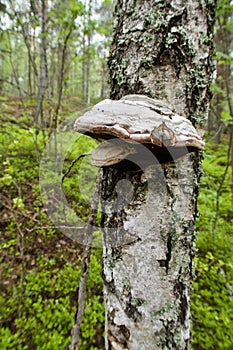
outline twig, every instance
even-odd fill
[[[79,155],[77,158],[72,161],[69,167],[65,173],[62,177],[62,184],[66,176],[68,176],[68,175],[72,169],[73,167],[76,163],[77,162],[82,158],[86,156],[88,156],[92,154],[90,153],[86,153]]]
[[[78,296],[78,301],[77,310],[75,318],[75,322],[72,329],[71,333],[72,337],[71,342],[69,346],[69,350],[79,350],[79,341],[81,324],[84,313],[85,307],[86,298],[87,290],[87,282],[89,274],[89,270],[91,250],[93,238],[93,228],[96,222],[96,218],[97,214],[99,199],[100,177],[100,173],[98,173],[93,197],[91,205],[89,219],[85,237],[86,241],[83,253],[82,265],[82,269],[79,283]]]
[[[75,226],[61,225],[57,225],[55,226],[43,226],[35,228],[30,228],[32,229],[27,228],[25,229],[29,232],[31,232],[44,229],[61,229],[59,230],[64,229],[74,229],[83,230],[84,228],[84,226]]]
[[[41,222],[34,217],[33,218],[32,214],[27,214],[25,211],[21,210],[20,211],[20,216],[22,216],[33,221],[38,224],[41,224]],[[18,210],[16,209],[15,209],[10,205],[4,202],[4,203],[1,204],[7,209],[14,215],[14,212]]]

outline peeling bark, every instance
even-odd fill
[[[200,171],[200,153],[193,152],[173,162],[162,164],[156,161],[148,167],[143,168],[141,158],[133,168],[128,160],[102,170],[102,220],[104,247],[103,264],[103,273],[106,314],[106,349],[128,349],[132,350],[151,349],[190,349],[190,287],[193,274],[193,265],[195,232],[196,204]],[[215,9],[215,1],[166,1],[118,0],[116,4],[114,37],[109,62],[111,82],[111,98],[118,99],[127,94],[143,94],[163,100],[177,113],[191,120],[195,126],[202,124],[207,115],[210,96],[209,87],[211,76],[212,33]]]

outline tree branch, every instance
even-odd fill
[[[83,318],[85,307],[86,298],[87,290],[87,282],[89,274],[90,259],[92,243],[93,239],[93,228],[96,224],[96,220],[98,208],[99,199],[100,181],[100,171],[97,176],[95,188],[91,206],[89,218],[86,232],[85,237],[85,245],[83,253],[82,265],[82,269],[79,283],[78,294],[78,301],[77,310],[75,318],[75,322],[72,329],[71,334],[72,334],[72,338],[71,342],[69,346],[69,350],[79,350],[79,343],[81,323]]]
[[[72,161],[69,167],[65,173],[62,177],[62,184],[64,181],[65,177],[67,177],[74,166],[80,159],[86,156],[88,156],[92,154],[90,153],[86,153],[79,155],[77,158]]]

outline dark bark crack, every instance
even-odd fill
[[[188,304],[189,306],[188,301],[186,295],[187,288],[186,284],[178,279],[174,287],[174,293],[177,297],[180,302],[178,318],[178,322],[184,325],[187,318]],[[180,277],[182,273],[181,269],[183,268],[180,268],[180,271],[179,275]]]
[[[126,326],[122,325],[117,325],[112,321],[109,322],[108,337],[108,349],[110,350],[114,350],[115,348],[116,347],[111,344],[114,342],[114,345],[119,345],[120,348],[124,348],[127,349],[128,347],[128,341],[130,336],[130,332],[128,328]]]
[[[172,238],[171,233],[168,237],[167,241],[167,245],[166,260],[165,266],[166,270],[167,275],[168,274],[170,259],[171,261],[172,249]]]

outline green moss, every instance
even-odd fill
[[[141,66],[147,69],[152,68],[153,66],[153,58],[149,57],[143,57],[141,60]]]
[[[153,89],[147,88],[144,90],[145,95],[146,95],[152,98],[156,98],[156,93],[153,91],[151,90]]]
[[[141,298],[131,298],[130,303],[131,301],[131,305],[135,307],[139,307],[143,305],[144,304],[146,304],[146,300],[145,300]]]
[[[124,279],[123,282],[123,289],[127,291],[130,291],[131,289],[130,281],[128,279]]]

